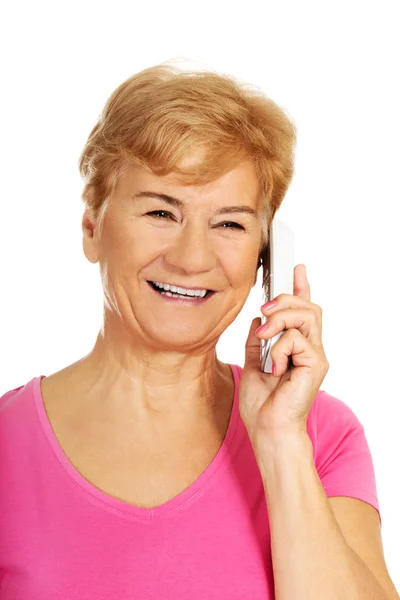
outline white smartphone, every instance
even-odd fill
[[[262,267],[262,302],[263,304],[275,298],[280,294],[284,293],[293,294],[293,286],[295,259],[295,238],[294,233],[285,223],[274,217],[269,232],[269,237],[268,246],[261,255]],[[280,338],[284,334],[284,330],[273,337],[266,340],[261,339],[260,353],[261,371],[268,373],[272,373],[272,366],[271,351],[274,345]],[[263,314],[261,317],[261,324],[263,324],[268,320]],[[291,359],[287,368],[291,367]]]

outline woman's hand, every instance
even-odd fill
[[[255,333],[261,321],[260,317],[253,319],[246,343],[245,361],[239,387],[239,410],[254,448],[258,448],[270,439],[290,433],[306,432],[307,417],[317,393],[329,369],[329,365],[322,343],[322,312],[321,307],[310,302],[310,288],[306,275],[305,265],[299,264],[294,269],[294,295],[282,294],[276,297],[277,305],[263,312],[268,318],[268,328]],[[287,330],[272,348],[271,357],[275,366],[275,374],[263,373],[260,364],[260,340],[272,337],[285,329]],[[287,370],[290,356],[293,366]]]

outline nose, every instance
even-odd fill
[[[215,248],[209,234],[209,231],[200,224],[191,222],[185,225],[176,236],[164,256],[164,259],[169,266],[177,270],[182,270],[188,273],[197,273],[211,271],[216,268],[217,258]]]

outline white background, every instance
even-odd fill
[[[1,267],[0,356],[0,394],[42,374],[48,375],[81,358],[93,347],[102,318],[102,293],[97,265],[90,264],[83,255],[81,239],[82,185],[77,166],[78,156],[108,96],[122,81],[140,70],[171,59],[182,58],[182,67],[211,68],[257,85],[287,111],[299,129],[295,178],[278,214],[296,233],[297,263],[306,263],[311,289],[311,300],[324,308],[323,342],[331,366],[321,388],[347,403],[363,423],[374,461],[383,525],[382,533],[388,569],[396,586],[400,591],[399,437],[399,322],[398,318],[399,144],[399,23],[397,2],[292,2],[284,1],[208,2],[80,2],[11,2],[3,6],[1,18],[1,203],[0,236]],[[261,315],[258,287],[254,289],[241,313],[218,343],[219,359],[243,365],[244,344],[252,317]]]

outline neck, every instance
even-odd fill
[[[113,420],[139,419],[141,422],[153,420],[195,422],[201,419],[213,419],[222,412],[224,414],[232,408],[234,384],[230,366],[218,360],[215,352],[202,356],[188,356],[165,360],[161,363],[154,360],[142,360],[136,356],[129,358],[129,370],[126,360],[117,359],[104,344],[100,335],[92,351],[82,359],[64,369],[64,376],[68,380],[67,387],[73,397],[79,398],[88,408],[92,406],[96,413],[111,415]]]

